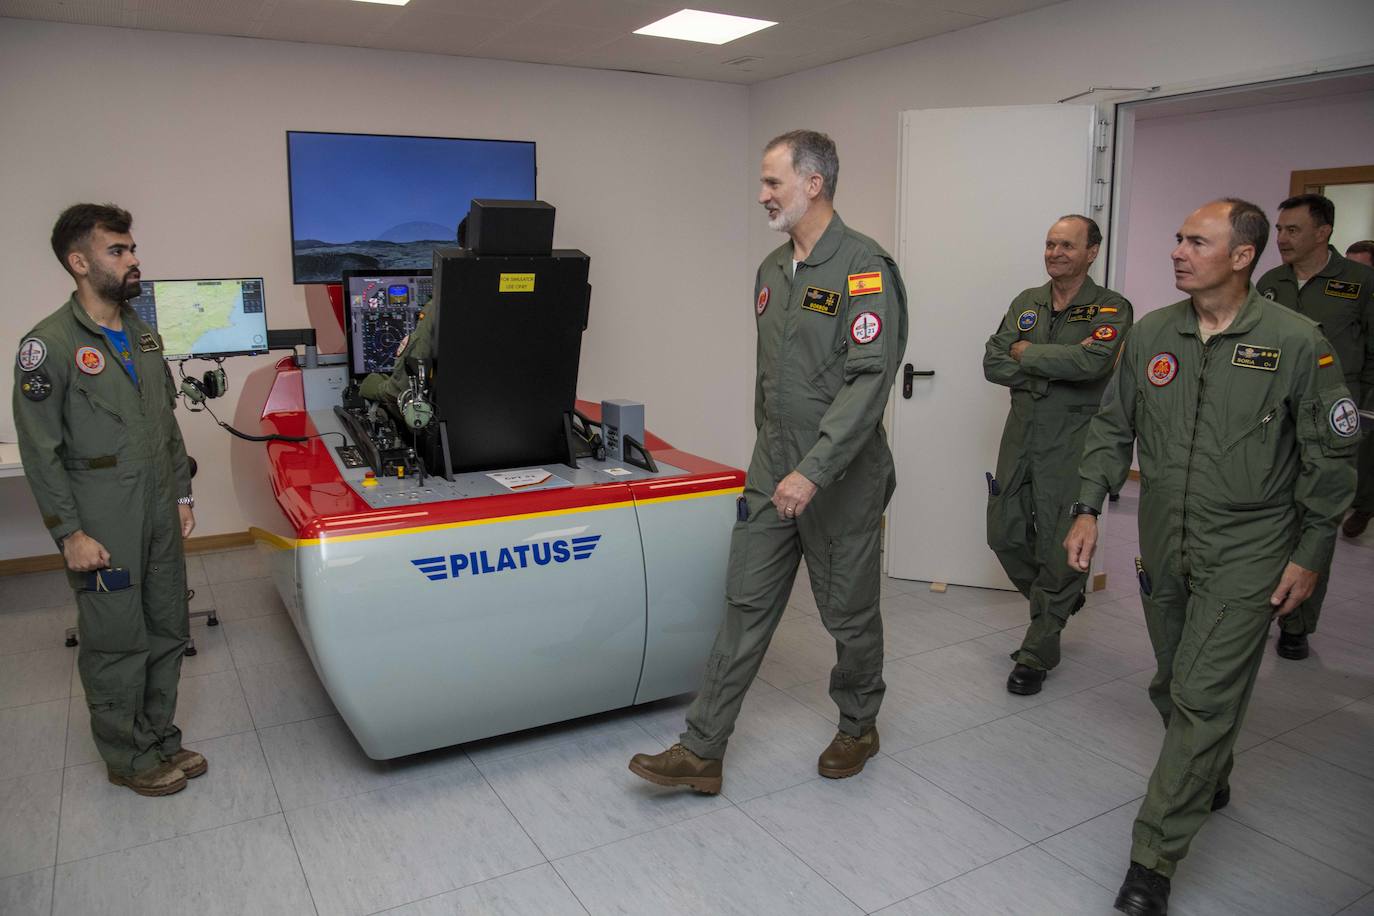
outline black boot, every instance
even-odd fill
[[[1299,660],[1307,658],[1309,654],[1308,640],[1306,634],[1298,633],[1291,633],[1281,630],[1276,645],[1276,652],[1279,657],[1292,660]]]
[[[1131,862],[1128,872],[1115,901],[1115,909],[1131,916],[1167,916],[1168,899],[1170,888],[1170,879],[1135,862]]]
[[[1014,667],[1008,678],[1006,686],[1010,693],[1021,695],[1032,695],[1040,692],[1044,681],[1047,675],[1047,671],[1017,663]]]
[[[1211,803],[1210,810],[1214,812],[1225,808],[1229,803],[1231,795],[1229,786],[1225,786],[1217,789]]]

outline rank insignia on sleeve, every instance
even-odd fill
[[[1362,287],[1362,283],[1331,279],[1325,285],[1325,291],[1326,295],[1347,299],[1358,299]]]
[[[1096,304],[1071,307],[1068,311],[1066,321],[1089,321],[1096,317],[1100,309]]]
[[[1325,368],[1334,364],[1335,360],[1332,354],[1327,353],[1319,356],[1317,361],[1319,368]]]
[[[151,333],[145,333],[140,336],[139,343],[141,352],[151,352],[159,349],[159,344],[157,338]]]
[[[34,337],[29,337],[22,341],[17,356],[17,362],[20,369],[26,372],[30,372],[38,368],[46,358],[47,352],[45,343],[41,339]]]
[[[49,378],[43,373],[39,371],[29,371],[21,378],[20,389],[24,397],[35,402],[45,400],[52,393],[52,384]]]
[[[756,301],[756,315],[761,316],[766,310],[770,297],[770,287],[764,286],[759,292]]]
[[[1101,325],[1093,329],[1091,336],[1094,339],[1100,341],[1110,341],[1115,339],[1118,335],[1116,328],[1110,325]]]
[[[840,293],[812,286],[806,289],[802,302],[803,308],[832,316],[836,315],[839,309]]]
[[[848,292],[851,297],[879,293],[883,291],[882,273],[877,271],[868,273],[852,274],[847,276]]]
[[[1240,343],[1235,346],[1231,365],[1268,371],[1277,371],[1281,352],[1279,348],[1258,346],[1244,343]]]
[[[1360,430],[1360,417],[1354,401],[1348,397],[1343,397],[1332,405],[1329,414],[1329,422],[1332,429],[1338,435],[1345,438],[1354,437]]]
[[[84,374],[93,375],[101,373],[105,367],[105,357],[97,347],[85,346],[79,348],[76,352],[76,365]]]
[[[881,320],[875,312],[863,312],[856,317],[851,325],[851,337],[858,345],[866,345],[877,339],[880,335],[882,326]]]
[[[1167,385],[1176,377],[1179,367],[1178,358],[1170,352],[1161,352],[1152,357],[1147,366],[1147,377],[1151,384],[1160,387]]]
[[[1027,309],[1018,315],[1017,326],[1021,332],[1027,332],[1033,329],[1037,322],[1038,318],[1038,312],[1034,309]]]

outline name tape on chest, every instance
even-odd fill
[[[1281,354],[1281,348],[1260,346],[1244,343],[1239,343],[1235,346],[1231,363],[1236,366],[1274,372],[1277,371]]]
[[[150,352],[158,350],[160,347],[158,340],[152,333],[143,333],[140,337],[139,344],[141,352]]]
[[[764,286],[759,292],[756,301],[756,315],[761,316],[765,311],[769,302],[770,296],[770,287]]]
[[[1160,352],[1151,358],[1146,369],[1147,378],[1152,385],[1159,387],[1169,384],[1177,375],[1179,368],[1178,358],[1174,354],[1167,352]]]
[[[40,339],[35,337],[29,337],[22,341],[17,354],[17,362],[20,369],[26,372],[30,372],[38,368],[46,358],[47,352],[46,344]]]
[[[883,291],[883,282],[881,272],[867,272],[869,273],[852,274],[847,276],[848,292],[851,297],[880,293]]]
[[[851,324],[851,337],[857,345],[866,345],[878,339],[882,329],[882,320],[875,312],[863,312],[858,315]]]
[[[802,308],[832,316],[838,314],[840,299],[840,293],[813,286],[809,286],[806,290],[802,300]]]
[[[1112,341],[1118,336],[1118,332],[1116,328],[1110,325],[1100,325],[1092,330],[1091,337],[1096,340],[1106,342]]]
[[[1358,434],[1360,427],[1360,418],[1358,410],[1353,400],[1348,397],[1343,397],[1333,404],[1329,413],[1329,422],[1332,429],[1336,434],[1344,438],[1350,438]]]
[[[1334,280],[1327,280],[1325,287],[1325,295],[1346,299],[1358,299],[1363,285],[1357,282]]]
[[[75,360],[78,369],[87,375],[95,375],[101,373],[105,367],[105,356],[97,347],[83,346],[76,351]]]
[[[1090,321],[1098,315],[1100,308],[1096,304],[1070,307],[1065,321],[1071,322],[1078,321]]]
[[[1038,320],[1038,311],[1035,309],[1028,309],[1019,314],[1017,321],[1017,326],[1020,331],[1027,332],[1034,328]]]

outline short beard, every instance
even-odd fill
[[[783,208],[779,210],[777,215],[769,220],[767,227],[771,230],[785,233],[789,233],[801,220],[807,212],[807,200],[803,197],[799,197],[797,204],[791,208]]]
[[[108,301],[122,304],[140,295],[141,287],[139,280],[119,279],[115,275],[103,273],[93,278],[93,286],[98,294]]]

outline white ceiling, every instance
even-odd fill
[[[118,27],[233,36],[511,60],[602,69],[639,71],[681,77],[739,83],[757,82],[1053,4],[1061,0],[684,0],[680,3],[655,0],[411,0],[405,8],[344,0],[0,0],[0,16]],[[632,31],[684,7],[778,21],[779,25],[721,46],[634,35]],[[743,56],[757,60],[729,64]]]

